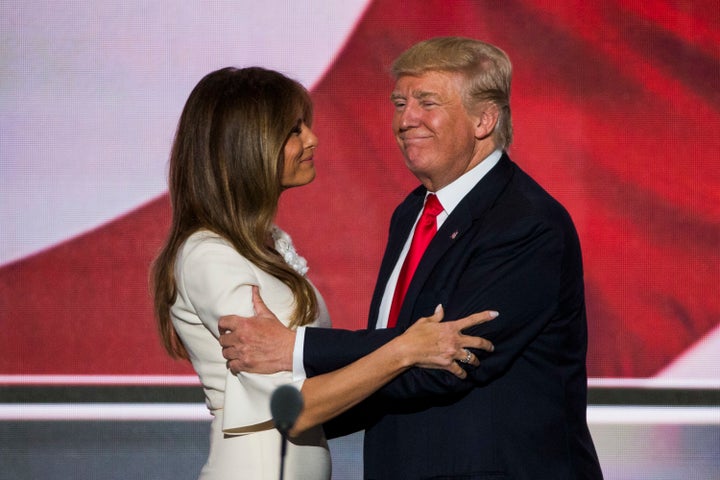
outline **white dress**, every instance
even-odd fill
[[[213,416],[209,457],[200,475],[201,480],[250,479],[279,479],[281,436],[273,426],[269,405],[270,396],[277,386],[289,383],[301,389],[303,380],[293,381],[290,371],[267,375],[241,373],[236,377],[227,368],[218,339],[218,321],[221,316],[231,314],[249,316],[253,314],[250,286],[258,284],[263,301],[287,326],[293,308],[294,300],[290,290],[285,284],[261,270],[242,256],[224,239],[213,233],[203,230],[192,234],[179,250],[175,268],[177,298],[171,309],[172,322],[190,356],[192,364],[200,379],[208,407]],[[330,452],[322,429],[319,425],[288,443],[284,474],[286,479],[329,479],[331,474]],[[302,272],[305,260],[296,255],[288,235],[275,227],[273,234],[278,248],[289,264]],[[323,301],[318,293],[320,316],[313,325],[330,327],[329,315]]]

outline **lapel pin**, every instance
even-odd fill
[[[455,240],[458,234],[458,231],[457,230],[453,232],[450,236],[451,239],[454,240]]]

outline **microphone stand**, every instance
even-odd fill
[[[300,391],[290,384],[278,387],[273,393],[270,400],[270,408],[275,427],[281,435],[280,470],[280,480],[284,480],[284,473],[285,459],[287,451],[288,433],[295,423],[303,408],[304,404]]]
[[[285,460],[287,449],[287,435],[281,431],[281,448],[280,469],[279,480],[284,480],[284,472]]]

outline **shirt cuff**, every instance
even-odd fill
[[[304,356],[304,340],[306,327],[298,327],[296,330],[296,334],[293,355],[293,366],[292,377],[293,381],[304,380],[306,377],[303,360]]]

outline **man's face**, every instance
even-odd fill
[[[478,117],[469,114],[464,107],[462,95],[463,78],[461,74],[437,71],[428,71],[418,76],[404,75],[398,78],[391,99],[395,107],[392,123],[393,131],[397,142],[406,160],[407,167],[429,190],[435,191],[449,184],[478,163],[483,158],[476,159],[478,151],[476,135],[476,127],[479,121]]]

